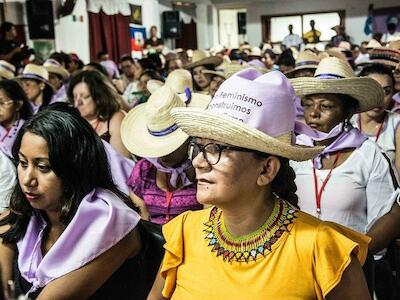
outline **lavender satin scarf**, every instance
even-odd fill
[[[156,169],[162,172],[171,174],[170,181],[170,185],[176,189],[178,177],[179,178],[180,178],[183,185],[183,187],[184,187],[189,185],[193,183],[187,178],[186,171],[192,167],[192,164],[190,160],[185,160],[180,166],[176,167],[167,167],[163,165],[162,164],[159,160],[158,158],[144,158],[147,160],[156,167]]]
[[[95,189],[83,198],[75,215],[62,234],[44,257],[41,250],[43,232],[46,227],[46,223],[37,210],[31,217],[24,237],[16,243],[19,251],[18,266],[22,276],[32,284],[32,288],[28,291],[27,295],[45,286],[51,281],[80,268],[93,260],[122,240],[136,226],[140,219],[139,215],[131,209],[120,199],[110,191],[102,189]]]
[[[400,103],[400,92],[396,93],[395,96],[394,94],[392,98],[396,103]]]
[[[330,153],[339,151],[344,149],[351,148],[356,148],[360,147],[367,137],[362,134],[358,129],[354,128],[349,125],[348,131],[343,129],[343,123],[340,123],[333,128],[329,133],[321,132],[313,129],[307,125],[296,121],[295,128],[295,132],[299,134],[296,138],[296,143],[301,145],[314,146],[314,141],[321,141],[329,139],[336,137],[336,139],[329,145],[319,154],[318,154],[314,160],[314,164],[317,169],[322,169],[322,159],[330,154]]]
[[[7,156],[12,157],[12,147],[19,131],[25,121],[22,119],[18,119],[10,130],[8,131],[2,126],[0,124],[0,150],[7,155]]]

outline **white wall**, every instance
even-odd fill
[[[229,48],[235,48],[239,47],[240,42],[240,37],[238,31],[238,21],[237,14],[240,12],[246,12],[246,9],[220,9],[219,12],[219,43]]]
[[[276,0],[254,1],[243,1],[240,3],[230,0],[214,0],[218,9],[229,8],[247,8],[247,34],[249,43],[253,45],[258,45],[262,40],[262,36],[261,15],[268,15],[293,14],[304,13],[308,13],[324,11],[329,11],[346,10],[346,16],[345,23],[347,34],[353,37],[355,43],[359,43],[364,40],[369,39],[363,32],[364,24],[367,14],[368,5],[373,2],[374,8],[378,8],[396,6],[400,5],[399,0],[376,0],[372,1],[358,0],[337,0],[333,1],[317,0]]]
[[[89,36],[88,16],[86,4],[86,0],[78,0],[71,15],[63,17],[56,21],[55,28],[55,39],[56,51],[63,51],[68,53],[73,52],[77,54],[85,64],[90,61]],[[73,16],[75,16],[75,22]]]

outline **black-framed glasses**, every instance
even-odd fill
[[[204,157],[209,165],[214,165],[218,163],[221,157],[221,153],[224,151],[229,150],[244,152],[254,152],[254,150],[233,146],[222,145],[215,143],[209,143],[205,145],[198,144],[193,140],[189,142],[188,153],[188,159],[192,160],[199,155],[201,151]]]

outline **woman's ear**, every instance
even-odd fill
[[[264,186],[270,184],[274,179],[278,173],[281,167],[281,164],[279,158],[275,156],[272,155],[262,160],[261,163],[260,172],[257,179],[257,184],[260,186]]]

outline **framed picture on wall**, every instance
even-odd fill
[[[136,5],[130,4],[131,12],[131,14],[130,23],[140,25],[142,25],[142,8],[140,5]]]

